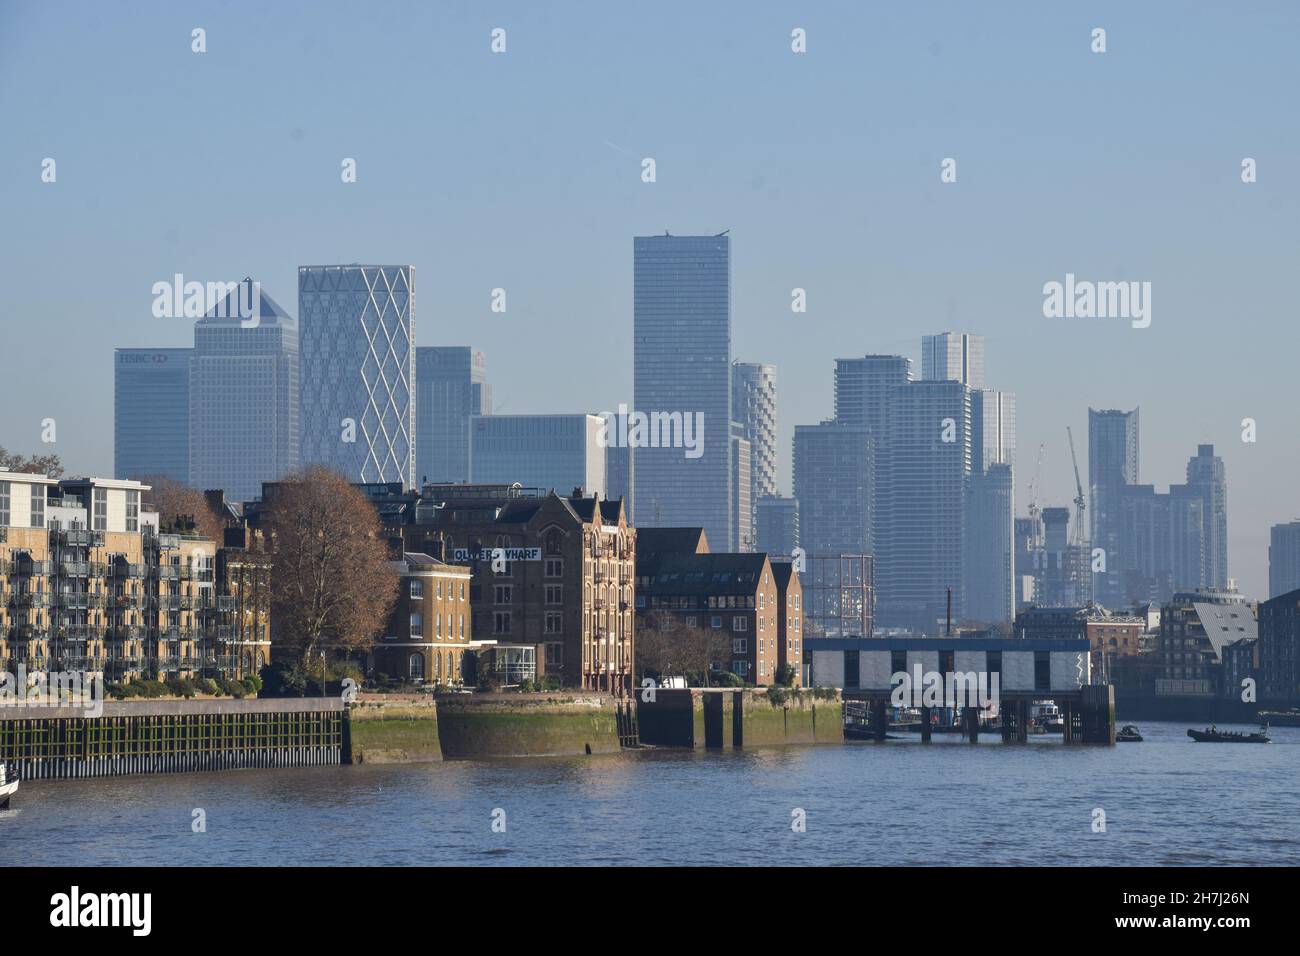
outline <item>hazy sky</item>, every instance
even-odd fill
[[[918,355],[921,334],[952,328],[986,335],[989,384],[1019,395],[1018,511],[1041,443],[1046,444],[1043,504],[1065,504],[1074,496],[1065,425],[1085,456],[1087,407],[1142,407],[1141,479],[1161,487],[1179,480],[1198,442],[1212,442],[1227,462],[1231,572],[1251,595],[1266,596],[1268,526],[1300,515],[1295,326],[1300,119],[1300,3],[805,3],[264,3],[0,2],[0,261],[3,267],[0,445],[40,452],[40,420],[56,418],[57,446],[70,472],[105,474],[112,469],[112,348],[190,345],[191,322],[153,318],[151,286],[177,272],[205,281],[253,276],[295,316],[298,264],[380,262],[415,265],[417,342],[482,347],[499,411],[602,411],[631,398],[632,236],[732,231],[734,357],[778,364],[783,491],[788,492],[792,427],[830,415],[833,359],[876,351]],[[1083,279],[1151,281],[1152,325],[1141,330],[1120,319],[1044,319],[1042,286],[1070,272]],[[808,314],[790,313],[793,287],[807,289]],[[508,312],[490,312],[491,288],[507,289]],[[939,182],[943,158],[957,159],[957,183]],[[807,54],[791,53],[792,28],[807,30]],[[1090,52],[1092,28],[1106,28],[1107,53]],[[1258,420],[1258,442],[1241,442],[1242,418]],[[657,160],[657,183],[641,182],[641,158]],[[1258,182],[1241,183],[1242,158],[1257,160]],[[507,53],[490,52],[492,28],[506,29]],[[340,182],[343,158],[357,160],[357,183]],[[207,53],[190,52],[193,28],[206,29]],[[45,157],[57,160],[57,182],[40,182]]]

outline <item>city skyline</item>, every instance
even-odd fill
[[[946,6],[939,15],[893,10],[882,19],[846,5],[807,13],[759,5],[744,19],[719,10],[691,11],[692,31],[677,30],[674,16],[634,25],[623,12],[584,7],[582,34],[612,38],[592,45],[570,33],[570,21],[521,10],[504,17],[510,52],[488,52],[488,20],[456,11],[413,11],[405,36],[323,15],[307,23],[291,9],[203,11],[211,43],[203,58],[189,51],[190,16],[149,6],[121,11],[108,32],[94,7],[71,19],[35,7],[0,11],[0,100],[25,151],[0,150],[0,208],[29,227],[6,244],[6,262],[29,281],[13,295],[10,309],[65,336],[61,359],[80,374],[56,395],[44,391],[39,363],[16,363],[7,375],[24,400],[0,411],[5,446],[61,454],[69,473],[108,474],[112,460],[111,409],[91,399],[112,389],[112,348],[185,346],[189,322],[155,319],[148,310],[150,284],[179,272],[207,279],[259,275],[271,295],[290,301],[292,274],[301,262],[407,261],[424,270],[429,308],[416,344],[470,344],[488,353],[501,411],[596,411],[627,399],[632,357],[628,235],[733,230],[733,357],[777,364],[782,385],[779,488],[788,494],[792,427],[829,418],[829,373],[837,357],[902,351],[919,365],[919,335],[947,327],[983,335],[992,359],[987,378],[1020,397],[1019,446],[1046,446],[1040,502],[1066,505],[1075,493],[1064,426],[1084,434],[1087,408],[1143,408],[1145,483],[1180,484],[1189,450],[1212,443],[1232,482],[1228,567],[1248,595],[1266,594],[1269,529],[1300,514],[1284,476],[1300,467],[1297,424],[1282,414],[1290,374],[1286,351],[1258,348],[1286,328],[1297,200],[1282,176],[1298,145],[1296,130],[1278,122],[1297,74],[1285,40],[1296,32],[1296,10],[1269,4],[1229,17],[1205,10],[1105,8],[1112,49],[1102,58],[1087,50],[1091,18],[1023,7],[1004,15]],[[1042,284],[1067,275],[1153,281],[1153,324],[1042,317]],[[163,134],[176,143],[210,139],[214,111],[241,102],[240,134],[259,139],[259,151],[174,167],[145,160],[139,145]],[[850,79],[897,91],[850,120],[809,105]],[[579,360],[551,345],[581,336],[606,357],[599,369],[537,383],[536,361],[575,370]],[[693,83],[725,79],[724,109],[677,117],[667,106]],[[48,47],[65,49],[74,69],[49,77],[42,104],[16,94]],[[385,50],[372,76],[327,76],[317,64],[343,51]],[[414,90],[424,119],[371,94],[386,83]],[[1253,78],[1244,101],[1202,68],[1206,61]],[[557,131],[543,134],[543,103],[561,97],[576,104]],[[1084,143],[1060,113],[1065,89],[1066,116],[1094,116],[1107,134]],[[381,148],[382,131],[400,114],[417,147]],[[286,82],[268,89],[250,66],[273,56],[286,65]],[[556,49],[577,51],[580,69],[536,69]],[[1068,236],[1040,235],[1046,209],[1070,217]],[[805,58],[791,56],[787,38],[796,18],[810,37]],[[617,79],[601,90],[574,86],[593,67]],[[44,109],[87,120],[55,131],[42,119]],[[1022,451],[1014,496],[1023,503],[1032,470]],[[54,448],[39,444],[41,420],[59,422]],[[1259,159],[1259,181],[1240,182],[1244,156]],[[357,183],[338,181],[342,158],[357,158]],[[790,290],[807,290],[808,313],[791,315]],[[44,156],[59,161],[57,183],[39,181]],[[957,158],[957,182],[940,183],[939,162]],[[685,68],[675,77],[657,69],[668,50]],[[641,182],[642,157],[658,160],[657,182]],[[508,290],[508,311],[492,313],[490,291]],[[1244,418],[1258,421],[1258,443],[1240,441]],[[183,80],[178,87],[148,81],[161,68]],[[458,149],[436,153],[418,147],[450,137]],[[126,93],[141,97],[138,110],[117,108]]]

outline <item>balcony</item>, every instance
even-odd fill
[[[15,564],[13,573],[20,576],[25,576],[48,575],[52,572],[52,562],[46,560],[40,561],[19,559]]]
[[[108,576],[114,578],[119,578],[142,579],[145,575],[146,565],[139,563],[130,563],[123,561],[115,562],[110,566]]]
[[[73,610],[84,610],[90,608],[90,595],[83,592],[55,592],[52,596],[52,606]]]
[[[19,607],[48,607],[50,604],[49,595],[42,592],[29,592],[19,591],[10,595],[10,602]]]
[[[134,640],[142,638],[144,629],[140,626],[136,625],[115,625],[109,627],[106,633],[109,638],[116,640]]]
[[[171,565],[159,565],[154,568],[155,575],[158,580],[171,581],[179,580],[180,576],[180,567]]]
[[[59,560],[57,568],[58,574],[65,577],[69,577],[84,578],[89,576],[90,568],[88,562],[80,561]]]

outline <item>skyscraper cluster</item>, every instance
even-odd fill
[[[1201,444],[1186,466],[1186,483],[1171,485],[1167,492],[1157,492],[1154,486],[1139,481],[1139,411],[1089,410],[1089,483],[1091,504],[1092,588],[1094,601],[1108,607],[1122,607],[1136,603],[1168,601],[1174,593],[1200,587],[1222,589],[1228,587],[1226,475],[1222,459],[1215,455],[1213,445]]]

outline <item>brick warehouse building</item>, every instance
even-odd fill
[[[469,568],[473,640],[491,648],[492,665],[505,683],[556,678],[562,686],[621,693],[631,692],[635,640],[633,606],[637,531],[629,525],[622,500],[611,501],[576,490],[568,497],[510,485],[426,484],[420,493],[407,492],[399,484],[361,486],[375,504],[387,532],[401,538],[403,549]]]
[[[685,550],[639,551],[636,570],[636,607],[641,627],[656,612],[668,612],[689,628],[709,629],[727,634],[732,644],[729,659],[714,662],[717,670],[727,670],[755,685],[773,684],[784,643],[780,626],[780,589],[770,559],[762,553],[711,553],[697,549],[708,546],[701,536],[679,533],[696,529],[653,529],[645,529],[646,538],[654,537],[663,547]]]
[[[800,578],[791,561],[774,561],[771,565],[777,587],[778,617],[778,666],[789,665],[793,670],[795,686],[802,687],[806,682],[804,667],[805,659],[803,645],[803,596]]]

